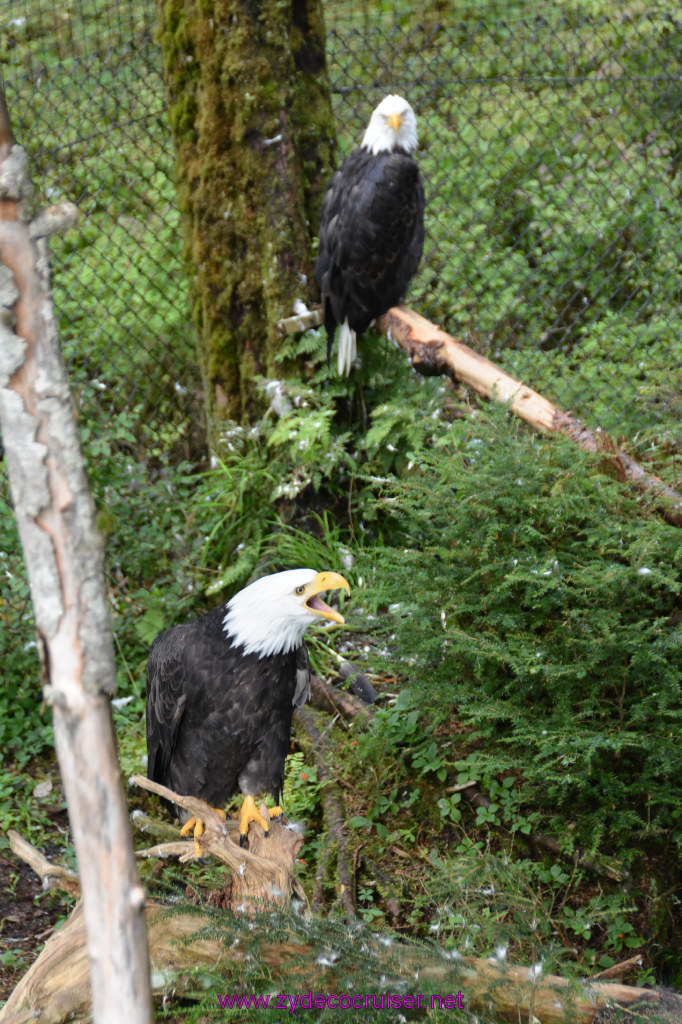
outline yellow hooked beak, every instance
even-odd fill
[[[389,116],[388,121],[390,125],[394,130],[397,135],[399,130],[399,129],[403,122],[403,121],[399,114],[394,112]]]
[[[319,596],[323,592],[343,588],[350,595],[350,588],[347,582],[340,574],[333,572],[320,572],[311,583],[306,586],[303,591],[304,598],[303,603],[305,607],[319,617],[331,620],[339,624],[344,624],[344,619],[341,614],[327,605]]]

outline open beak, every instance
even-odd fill
[[[394,112],[389,116],[388,121],[390,125],[394,130],[397,135],[399,130],[399,129],[403,122],[399,114]]]
[[[315,578],[305,589],[303,603],[307,609],[322,618],[328,619],[339,624],[344,624],[344,619],[341,614],[327,605],[319,595],[324,592],[343,588],[350,595],[350,588],[347,582],[340,574],[333,572],[319,572]]]

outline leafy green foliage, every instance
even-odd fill
[[[416,376],[388,341],[369,333],[359,340],[364,368],[347,380],[328,375],[324,334],[316,330],[282,344],[282,365],[305,364],[305,380],[261,381],[272,408],[251,428],[226,423],[211,471],[200,476],[187,453],[198,406],[193,337],[177,277],[181,243],[164,122],[152,112],[161,81],[154,67],[131,101],[146,5],[138,5],[129,22],[136,42],[114,73],[94,62],[106,98],[94,106],[88,61],[77,60],[58,105],[102,143],[95,155],[36,112],[24,127],[43,191],[75,200],[89,215],[78,229],[53,242],[56,300],[106,556],[121,693],[134,699],[114,712],[124,774],[139,769],[144,750],[143,696],[146,653],[156,632],[230,595],[257,572],[301,564],[342,569],[353,585],[344,646],[371,670],[387,669],[397,690],[345,758],[352,833],[377,860],[399,847],[406,867],[403,926],[488,956],[498,944],[529,960],[560,958],[579,945],[582,963],[606,965],[631,949],[665,944],[674,915],[682,825],[680,797],[680,540],[647,505],[564,442],[533,438],[499,411],[450,424],[451,389]],[[652,0],[645,16],[594,0],[564,6],[541,2],[531,35],[519,31],[528,4],[459,0],[449,8],[456,34],[445,41],[437,10],[422,12],[417,34],[408,36],[409,12],[399,17],[394,54],[413,90],[424,145],[419,158],[429,189],[427,238],[448,244],[448,259],[427,259],[412,290],[419,307],[532,384],[595,421],[637,434],[636,444],[678,487],[680,377],[671,340],[679,336],[679,203],[674,200],[682,135],[675,81],[680,65],[666,4]],[[0,783],[0,822],[41,839],[60,794],[41,807],[33,796],[37,758],[52,743],[49,716],[40,715],[39,673],[26,579],[7,496],[0,520],[0,613],[4,684],[0,694],[0,748],[9,769]],[[106,26],[101,4],[85,0],[83,39],[58,15],[29,74],[62,89],[55,68],[65,54],[100,45]],[[394,4],[329,8],[376,42],[354,80],[393,88],[376,31],[396,21]],[[285,803],[289,815],[319,822],[319,782],[297,753],[286,768]],[[630,893],[590,878],[571,860],[577,853],[626,861],[633,875]],[[375,925],[387,916],[383,885],[360,868],[357,891],[360,914]],[[339,632],[310,631],[309,646],[317,670],[331,672]],[[563,858],[528,857],[525,842],[541,828],[559,837]],[[43,33],[32,17],[10,29],[10,60],[22,65],[22,39]],[[108,130],[122,94],[131,102],[123,152]],[[472,809],[458,787],[474,782],[491,801]],[[307,834],[305,854],[313,866],[325,836]],[[367,97],[355,95],[359,131],[365,125]],[[188,1018],[208,1012],[215,986]],[[419,866],[419,884],[410,885],[411,856]],[[216,882],[200,867],[195,885]],[[426,53],[433,78],[418,74]],[[262,983],[254,960],[247,982]],[[671,971],[680,970],[671,940]]]
[[[420,452],[418,471],[385,487],[381,502],[401,532],[396,545],[376,549],[360,560],[377,589],[400,600],[400,608],[391,618],[393,656],[409,664],[410,687],[441,717],[456,712],[486,747],[469,756],[468,769],[473,779],[520,770],[537,803],[577,815],[585,842],[605,825],[612,839],[648,841],[661,833],[679,835],[682,807],[672,781],[682,773],[679,744],[682,652],[679,618],[682,547],[678,531],[660,521],[643,500],[624,489],[568,443],[535,439],[506,422],[505,414],[491,412],[433,450]]]

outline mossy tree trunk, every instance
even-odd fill
[[[311,241],[317,230],[320,201],[330,170],[334,133],[325,56],[325,36],[320,0],[158,0],[160,33],[169,98],[170,121],[176,144],[178,199],[184,225],[185,250],[210,423],[227,418],[245,421],[254,416],[260,406],[252,378],[282,374],[274,362],[278,347],[274,323],[291,310],[293,299],[315,299]]]

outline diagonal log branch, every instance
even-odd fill
[[[483,397],[506,403],[515,414],[540,433],[563,433],[585,451],[603,454],[622,482],[629,480],[642,490],[654,492],[662,501],[662,513],[673,526],[682,527],[682,495],[662,482],[624,452],[601,430],[592,430],[531,388],[511,376],[491,362],[410,309],[398,305],[377,320],[376,328],[406,352],[414,368],[424,376],[443,375],[469,386]]]
[[[455,382],[464,383],[484,398],[509,404],[511,411],[538,432],[564,434],[585,451],[604,455],[620,480],[633,482],[641,490],[653,492],[661,499],[663,516],[673,525],[682,528],[682,494],[665,484],[622,450],[600,429],[593,430],[537,392],[414,311],[401,305],[393,307],[376,321],[376,329],[403,350],[408,356],[414,369],[425,376],[447,376]],[[321,310],[307,312],[304,320],[295,316],[278,322],[276,329],[282,335],[321,325]]]

